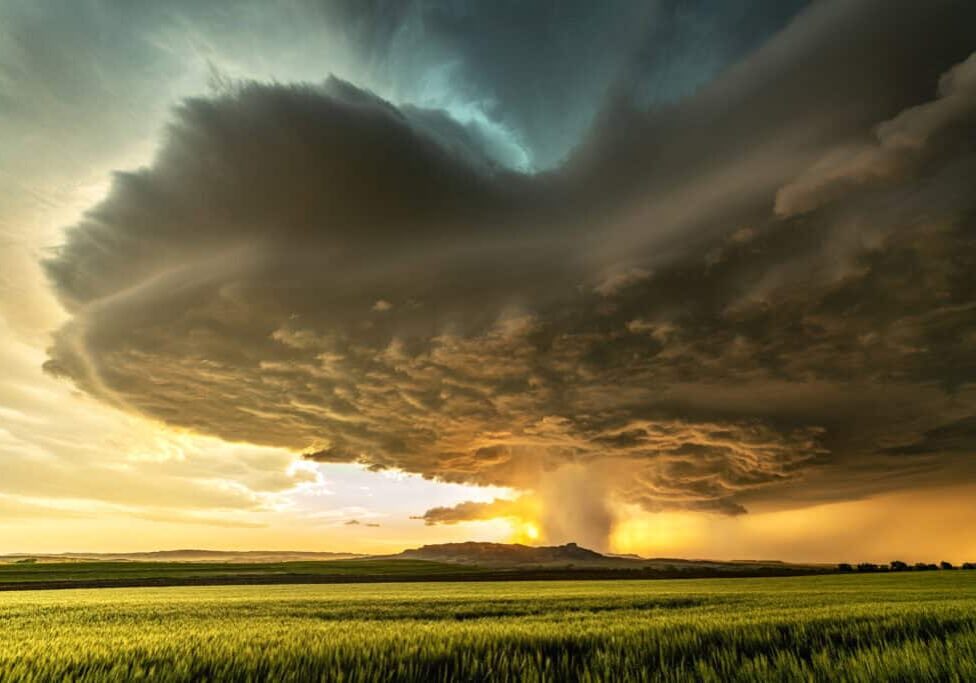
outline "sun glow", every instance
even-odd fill
[[[680,554],[682,549],[700,542],[706,530],[707,519],[690,513],[674,512],[648,513],[633,506],[627,506],[611,533],[610,546],[617,553],[635,553],[647,556]]]
[[[511,521],[512,527],[511,541],[517,543],[530,544],[539,541],[541,537],[541,532],[539,528],[535,523],[529,522],[522,520],[514,519]]]

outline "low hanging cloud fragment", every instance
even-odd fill
[[[782,491],[804,484],[808,500],[873,493],[877,473],[893,471],[913,452],[943,459],[924,475],[934,482],[975,475],[971,459],[960,458],[973,430],[952,429],[976,416],[976,268],[974,112],[970,105],[976,10],[962,2],[883,2],[819,3],[763,48],[693,97],[644,114],[612,102],[575,157],[561,170],[531,177],[494,165],[476,134],[435,112],[396,108],[369,93],[334,79],[323,86],[246,84],[216,98],[189,100],[178,109],[157,159],[147,168],[117,175],[110,196],[91,210],[45,267],[72,319],[57,333],[47,368],[104,400],[165,422],[231,440],[291,448],[317,461],[400,469],[445,481],[510,487],[538,496],[550,539],[573,534],[560,523],[579,509],[591,538],[607,535],[615,504],[740,514],[753,504],[784,504]],[[422,518],[430,524],[524,514],[530,498],[431,509]],[[908,154],[897,172],[866,172],[908,133],[922,136],[924,152]],[[874,128],[880,137],[851,157],[838,152],[868,138]],[[878,58],[902,68],[878,73]],[[794,98],[791,77],[806,84]]]
[[[531,514],[531,503],[523,499],[510,500],[506,499],[496,499],[489,502],[483,502],[467,501],[454,506],[444,506],[432,508],[416,518],[423,520],[426,525],[455,524],[467,521],[482,520],[488,520],[500,518],[525,518]]]

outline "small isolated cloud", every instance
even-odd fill
[[[452,506],[436,507],[428,510],[421,516],[416,519],[422,519],[426,525],[453,524],[468,521],[485,520],[503,517],[525,517],[532,513],[532,504],[527,498],[513,500],[505,499],[498,499],[488,502],[480,502],[468,501]]]

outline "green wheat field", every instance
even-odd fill
[[[945,571],[923,573],[708,580],[501,582],[119,588],[0,593],[0,679],[4,681],[257,681],[451,681],[619,681],[976,681],[976,572]]]

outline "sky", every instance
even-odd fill
[[[385,553],[429,543],[469,540],[581,544],[603,551],[719,559],[973,561],[976,550],[976,191],[976,6],[964,0],[667,0],[637,1],[311,0],[128,3],[110,0],[0,0],[0,552],[129,551],[188,547]]]

